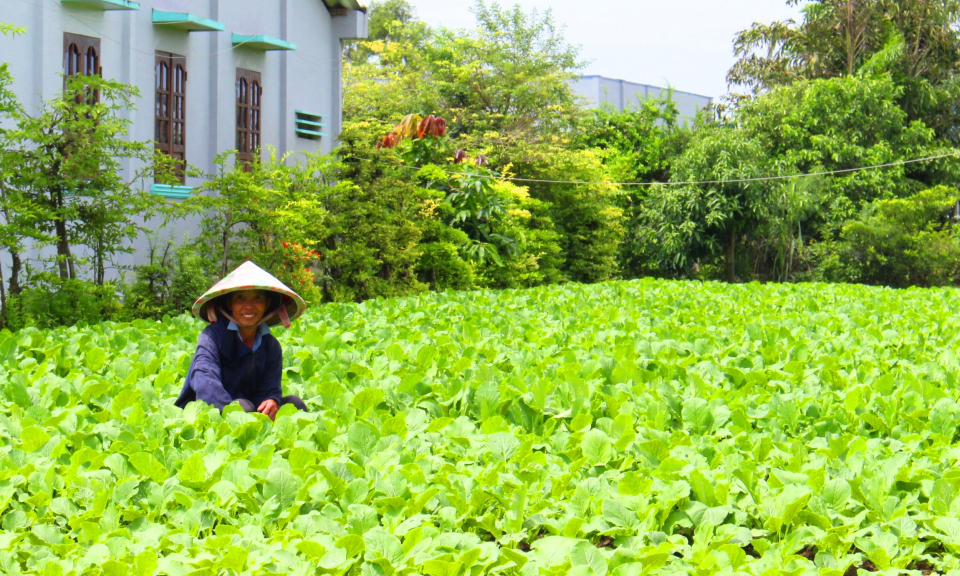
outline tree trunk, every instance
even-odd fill
[[[727,278],[728,282],[733,283],[737,282],[736,273],[735,253],[736,247],[736,232],[732,231],[730,232],[729,243],[727,249],[726,260]]]
[[[18,251],[12,247],[8,247],[11,257],[11,273],[9,283],[9,295],[16,295],[20,293],[21,289],[19,283],[19,274],[22,264]],[[4,182],[0,179],[0,200],[2,200],[2,208],[4,217],[7,225],[12,225],[8,201],[7,190]],[[6,322],[6,298],[3,294],[3,311],[4,325]],[[2,276],[0,276],[0,290],[2,290]]]
[[[68,269],[69,249],[67,238],[66,226],[64,220],[57,220],[55,223],[55,230],[57,238],[57,253],[58,257],[57,262],[60,279],[66,282],[70,277],[70,270]]]
[[[10,295],[17,295],[21,293],[22,289],[19,283],[19,273],[22,267],[22,262],[17,251],[11,250],[11,271],[9,283],[9,291]]]
[[[2,269],[2,264],[0,264],[0,323],[3,327],[7,327],[7,300]]]

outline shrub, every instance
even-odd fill
[[[176,315],[189,311],[195,300],[209,288],[216,280],[209,272],[202,259],[189,247],[174,248],[172,242],[168,242],[161,253],[155,245],[149,248],[149,262],[134,269],[136,280],[126,288],[124,302],[126,315],[130,318],[160,318],[165,315]]]
[[[120,299],[121,287],[118,282],[106,282],[101,284],[80,280],[61,280],[56,274],[49,272],[38,272],[31,276],[32,284],[25,287],[18,295],[11,295],[8,299],[6,329],[17,330],[28,327],[34,327],[42,329],[81,323],[92,324],[108,320],[123,320],[124,310]]]
[[[939,186],[905,198],[874,201],[859,218],[844,224],[839,240],[814,244],[811,249],[817,268],[813,276],[818,279],[900,287],[917,286],[938,286],[956,284],[960,277],[960,242],[955,225],[949,219],[958,197],[957,189]]]

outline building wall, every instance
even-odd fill
[[[0,51],[14,78],[13,90],[32,114],[62,89],[64,32],[100,38],[103,76],[138,87],[141,95],[134,109],[123,113],[132,123],[130,138],[142,141],[154,140],[155,52],[162,51],[185,56],[188,75],[186,101],[186,162],[208,174],[213,172],[215,155],[236,147],[236,111],[235,96],[236,68],[260,71],[263,83],[261,136],[264,147],[275,147],[279,154],[324,153],[332,151],[341,123],[341,41],[366,35],[366,14],[352,9],[333,16],[321,0],[140,0],[140,10],[99,10],[75,7],[56,0],[0,0],[0,21],[26,28],[24,36],[0,36]],[[184,12],[223,23],[225,31],[185,31],[152,22],[153,9],[174,12]],[[295,51],[266,51],[232,44],[232,32],[244,35],[264,35],[294,43]],[[298,137],[295,131],[295,110],[324,114],[324,136],[319,141]],[[196,231],[199,221],[181,222],[154,235],[156,239],[171,238],[180,240]],[[125,266],[143,260],[149,240],[146,236],[136,241],[134,257],[120,259]],[[187,178],[187,186],[200,186],[204,178]],[[125,165],[129,174],[138,167]]]
[[[583,76],[571,82],[571,86],[575,93],[583,97],[587,106],[593,108],[600,107],[607,104],[621,111],[638,105],[641,100],[658,97],[667,89],[658,87],[599,76]],[[709,105],[712,101],[710,97],[674,90],[673,99],[677,104],[681,119],[691,121],[699,110]]]

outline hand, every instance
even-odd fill
[[[257,411],[266,415],[272,420],[274,420],[275,416],[279,409],[279,405],[275,400],[271,399],[267,399],[262,402],[257,409]]]

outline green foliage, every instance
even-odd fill
[[[804,82],[776,89],[750,102],[738,114],[739,123],[751,138],[755,138],[773,163],[783,171],[803,173],[821,170],[839,170],[883,164],[931,155],[942,151],[931,130],[919,122],[909,122],[895,100],[901,90],[888,79],[839,78]],[[825,205],[818,224],[824,235],[836,232],[844,220],[854,216],[864,204],[878,198],[906,195],[953,177],[945,168],[957,169],[950,164],[922,164],[914,166],[906,165],[836,175],[827,182],[821,191]]]
[[[9,381],[0,390],[0,568],[6,574],[189,574],[624,574],[769,573],[784,571],[801,576],[874,568],[887,573],[960,570],[960,527],[953,464],[960,408],[956,400],[960,371],[952,344],[960,331],[953,290],[894,290],[845,285],[739,285],[645,281],[500,292],[482,291],[313,307],[289,330],[277,331],[284,349],[284,390],[304,396],[311,412],[281,411],[275,422],[228,406],[224,413],[194,402],[183,411],[173,406],[202,323],[187,317],[0,334],[0,367]]]
[[[766,216],[768,203],[767,188],[763,182],[740,180],[764,176],[768,165],[766,154],[757,140],[749,138],[745,131],[717,126],[706,126],[695,132],[681,157],[676,160],[670,185],[651,187],[641,201],[638,218],[644,227],[639,231],[639,254],[648,258],[654,271],[683,274],[697,265],[700,260],[710,261],[719,258],[724,259],[728,281],[737,281],[736,259],[737,239],[755,234]],[[695,186],[686,182],[707,182]]]
[[[56,248],[56,258],[46,262],[46,270],[55,270],[62,281],[82,279],[82,266],[89,265],[92,279],[96,284],[104,284],[106,270],[116,253],[130,253],[132,240],[145,230],[138,222],[164,211],[168,207],[161,198],[153,197],[142,183],[149,176],[170,177],[172,161],[155,151],[151,143],[131,141],[127,138],[130,121],[121,117],[140,95],[135,88],[97,77],[68,78],[63,94],[44,104],[39,114],[32,116],[21,113],[12,115],[17,126],[4,134],[6,145],[0,155],[0,172],[3,176],[3,202],[6,225],[17,239],[5,247],[19,253],[25,239]],[[120,170],[124,161],[140,167],[125,177]],[[78,246],[90,255],[74,254]]]
[[[951,218],[960,196],[955,188],[940,186],[906,198],[877,201],[868,207],[860,217],[845,224],[838,240],[814,245],[813,252],[818,261],[817,274],[828,280],[866,283],[898,287],[955,285],[960,278],[960,239]]]
[[[217,174],[198,188],[195,197],[186,205],[203,216],[200,232],[192,242],[192,246],[204,261],[219,263],[218,277],[222,277],[245,260],[252,260],[275,275],[307,300],[317,302],[321,297],[314,283],[312,268],[321,255],[314,251],[328,234],[327,211],[322,202],[323,196],[337,193],[341,187],[329,179],[333,171],[327,158],[309,155],[301,162],[287,162],[288,157],[280,158],[272,150],[268,161],[247,163],[239,161],[229,164],[233,151],[219,155],[216,159]]]
[[[640,99],[631,107],[621,111],[610,108],[591,109],[579,122],[576,144],[583,148],[604,151],[604,162],[608,167],[612,180],[624,182],[664,181],[668,179],[674,163],[686,145],[690,135],[690,129],[679,123],[679,111],[673,99],[673,90],[668,90],[658,98]]]
[[[417,246],[422,236],[422,228],[434,217],[429,207],[438,195],[412,184],[391,183],[380,181],[361,187],[349,182],[342,183],[335,194],[331,194],[323,201],[330,215],[328,226],[329,232],[320,249],[324,255],[322,263],[323,276],[319,279],[327,299],[337,301],[356,301],[379,297],[396,297],[424,291],[428,287],[419,281],[416,270],[420,252]]]
[[[532,140],[545,132],[556,133],[563,130],[580,113],[567,82],[582,65],[578,59],[578,49],[566,43],[550,12],[527,14],[518,7],[507,9],[478,0],[473,8],[478,21],[475,30],[430,29],[409,19],[411,10],[408,3],[390,2],[374,5],[372,18],[377,24],[386,21],[382,32],[357,47],[357,53],[373,56],[356,59],[344,68],[344,115],[346,119],[366,120],[372,118],[393,124],[411,112],[422,116],[440,111],[447,117],[454,132],[480,134],[491,132]]]
[[[960,54],[960,37],[956,25],[960,17],[960,2],[953,0],[934,2],[927,0],[814,0],[805,4],[801,22],[754,23],[752,27],[737,34],[734,40],[734,51],[739,59],[728,74],[728,81],[754,94],[799,81],[821,78],[887,75],[901,89],[897,96],[897,104],[907,115],[909,121],[919,120],[936,131],[937,136],[957,142],[957,125],[960,118],[955,103],[960,87],[956,80],[956,62]]]
[[[39,272],[30,275],[31,281],[29,285],[19,292],[8,297],[5,329],[18,330],[28,327],[49,328],[79,324],[94,324],[107,320],[122,319],[125,315],[123,304],[118,296],[121,286],[115,282],[107,282],[99,284],[82,280],[61,280],[57,274],[49,272]]]
[[[125,314],[130,318],[160,318],[166,315],[175,316],[190,310],[197,297],[202,294],[218,279],[210,274],[209,265],[188,246],[174,247],[173,242],[168,242],[161,248],[156,245],[151,245],[148,252],[148,263],[134,267],[135,281],[126,287],[124,300]]]
[[[529,188],[530,197],[539,202],[558,235],[557,242],[560,248],[556,264],[565,279],[578,282],[597,282],[617,278],[620,274],[618,255],[624,232],[623,210],[618,206],[620,188],[610,184],[610,177],[600,152],[590,149],[584,150],[570,149],[567,139],[557,138],[530,145],[519,142],[509,142],[502,148],[496,150],[494,160],[507,166],[511,174],[535,180],[556,180],[586,183],[582,184],[531,182],[521,182]]]

